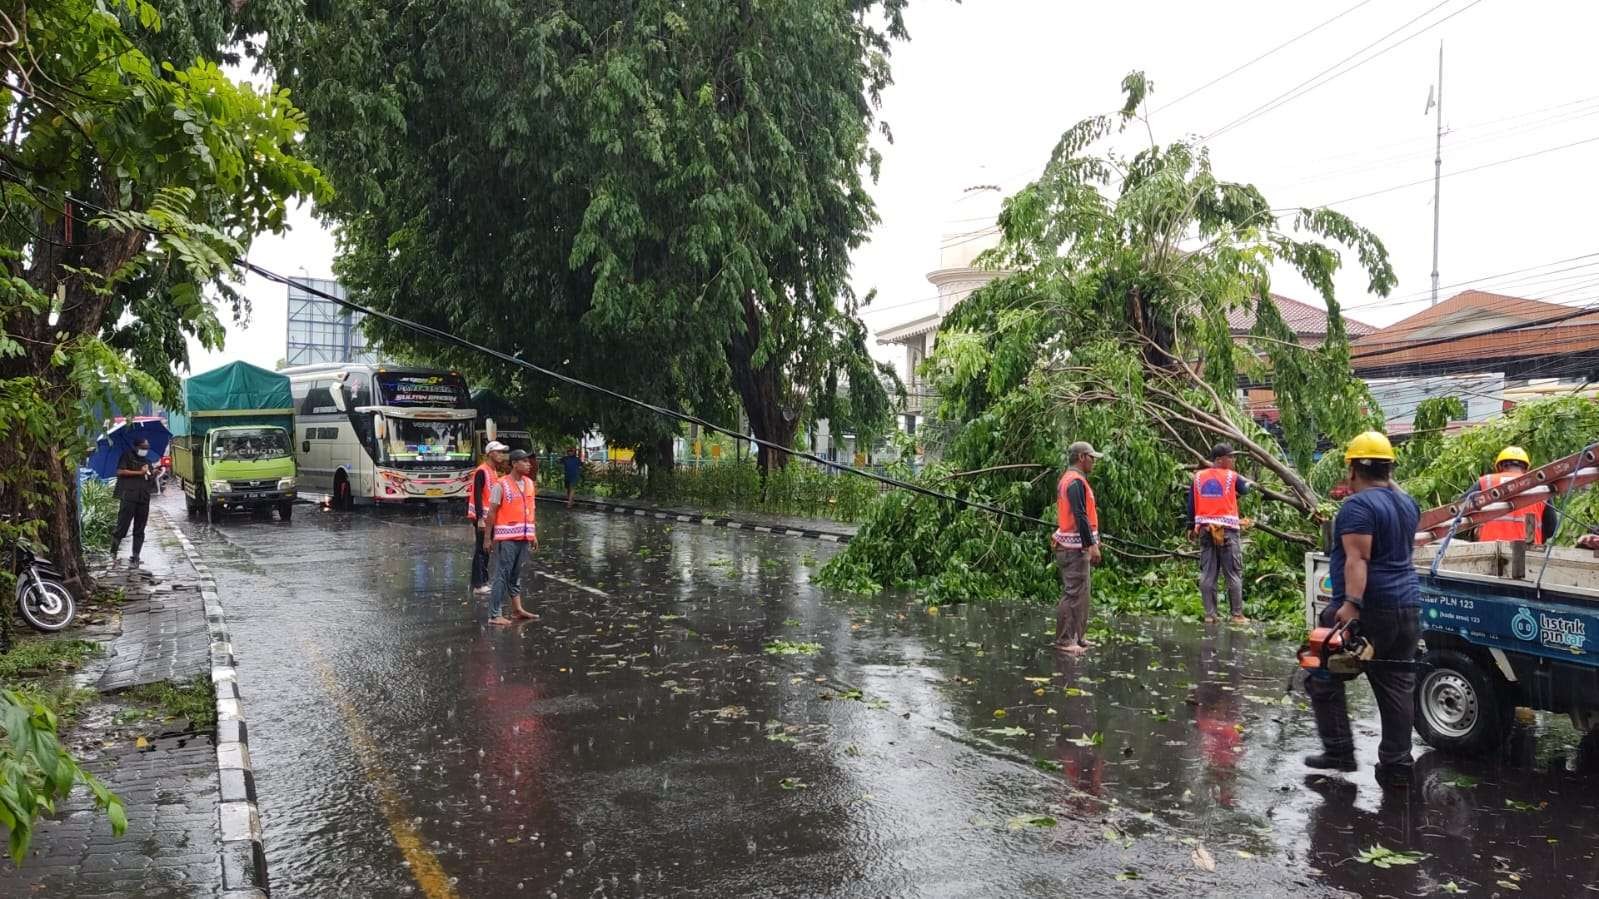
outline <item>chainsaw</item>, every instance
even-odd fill
[[[1297,652],[1299,667],[1308,673],[1323,671],[1338,677],[1352,678],[1361,673],[1376,654],[1372,644],[1358,633],[1358,621],[1338,623],[1331,627],[1315,627]]]

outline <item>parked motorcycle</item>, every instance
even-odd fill
[[[31,627],[42,632],[55,632],[66,628],[74,619],[76,610],[73,596],[63,583],[63,575],[49,560],[41,557],[24,541],[20,541],[10,547],[10,568],[16,579],[16,599],[21,616]]]

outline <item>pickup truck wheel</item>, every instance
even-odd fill
[[[294,504],[292,500],[286,500],[279,502],[277,508],[279,517],[282,522],[287,523],[291,521]]]
[[[1497,676],[1464,654],[1449,650],[1435,650],[1426,655],[1415,693],[1415,726],[1424,741],[1438,750],[1468,754],[1486,753],[1501,745],[1509,732],[1514,713],[1514,705]]]

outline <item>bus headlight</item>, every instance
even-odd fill
[[[225,480],[217,480],[211,482],[209,486],[210,491],[214,494],[226,493],[231,492],[231,484]]]

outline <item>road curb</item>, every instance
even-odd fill
[[[853,535],[847,533],[758,524],[729,518],[624,505],[576,497],[573,504],[608,513],[666,521],[690,523],[783,536],[797,537],[841,544],[850,542]],[[541,493],[539,499],[565,503],[565,494],[551,493]]]
[[[270,892],[246,726],[240,700],[234,656],[215,578],[190,540],[163,510],[162,516],[180,544],[186,558],[197,574],[210,636],[210,675],[215,689],[217,718],[216,755],[220,794],[216,813],[220,834],[223,895],[232,899],[264,899]]]

